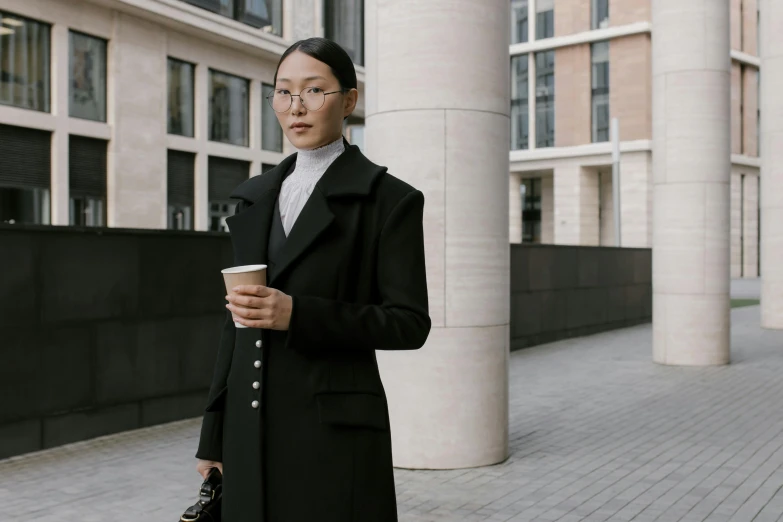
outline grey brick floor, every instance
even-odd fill
[[[500,465],[467,470],[439,471],[395,470],[401,522],[448,521],[516,521],[771,522],[783,519],[783,332],[760,330],[758,306],[733,310],[733,364],[724,367],[694,368],[662,367],[651,363],[651,329],[649,325],[551,344],[511,354],[510,458]],[[193,457],[199,421],[195,419],[84,442],[0,462],[0,519],[36,522],[91,521],[173,521],[191,501],[198,482]]]

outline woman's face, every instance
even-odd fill
[[[317,148],[338,140],[342,135],[343,119],[354,111],[358,95],[356,88],[341,94],[339,82],[328,65],[302,52],[294,51],[279,65],[274,96],[289,93],[295,95],[303,94],[304,106],[300,97],[294,96],[291,106],[286,112],[275,112],[287,139],[298,149],[305,150]],[[323,106],[314,110],[308,109],[308,99],[319,99],[320,93],[334,93],[323,96]],[[308,89],[312,95],[307,95]]]

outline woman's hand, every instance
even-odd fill
[[[203,479],[206,479],[209,473],[212,468],[217,468],[222,476],[223,472],[223,467],[221,462],[212,461],[208,460],[203,460],[199,459],[197,463],[197,472],[201,475]]]
[[[234,294],[225,296],[229,303],[225,306],[232,314],[235,321],[248,327],[276,330],[288,330],[292,311],[293,301],[291,297],[278,290],[258,285],[241,285],[233,288]]]

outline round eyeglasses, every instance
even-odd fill
[[[275,90],[266,97],[270,105],[275,112],[286,112],[291,108],[293,101],[293,97],[299,97],[302,104],[307,110],[316,111],[320,109],[324,104],[326,95],[338,93],[344,93],[345,89],[329,92],[325,92],[321,89],[317,87],[304,88],[297,96],[283,89]]]

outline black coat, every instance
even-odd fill
[[[397,520],[388,408],[374,350],[408,350],[421,348],[430,332],[422,223],[424,199],[422,193],[368,160],[356,146],[347,146],[320,179],[279,253],[269,285],[293,297],[293,311],[288,332],[236,327],[227,313],[196,457],[224,462],[224,521],[229,522],[382,522]],[[228,219],[236,265],[267,264],[270,230],[282,180],[296,161],[295,153],[265,174],[248,179],[231,194],[241,200],[236,214]],[[261,407],[250,406],[255,399]]]

